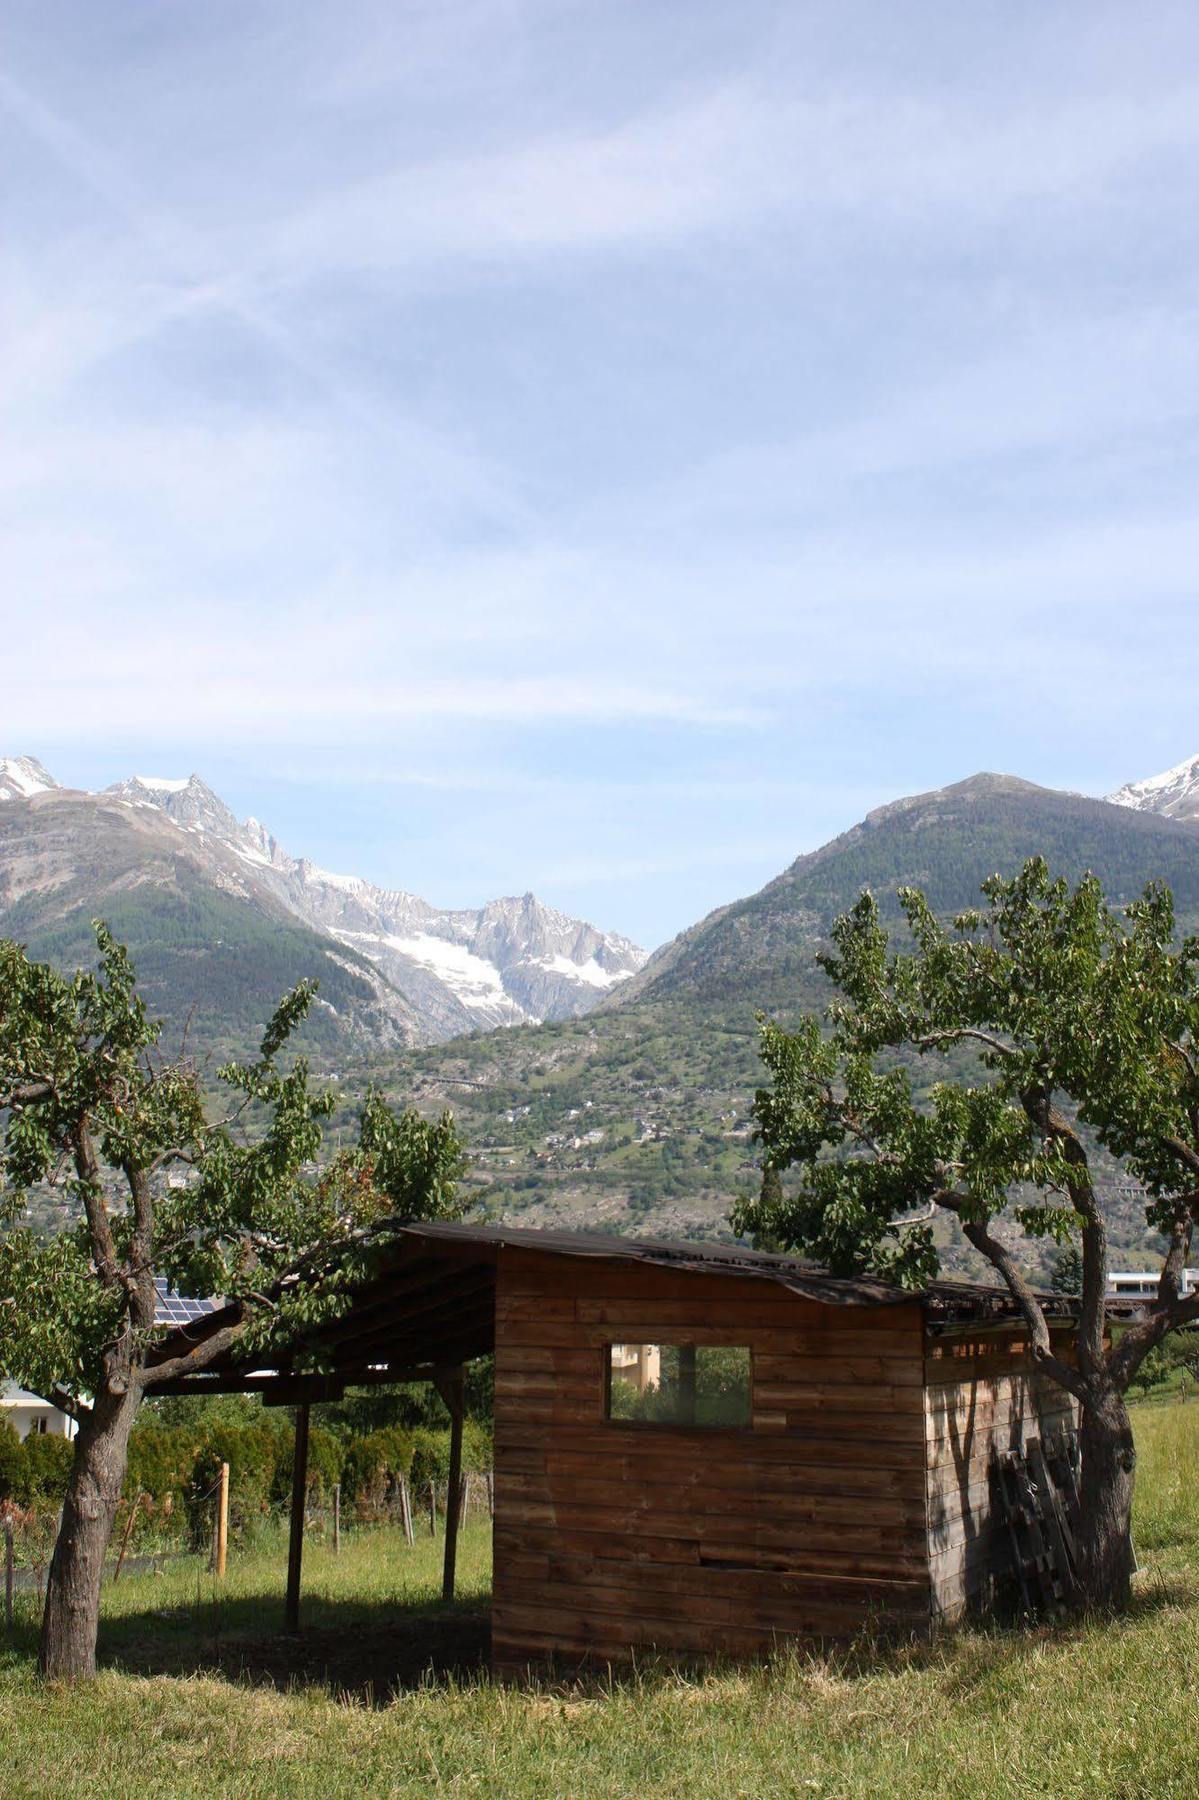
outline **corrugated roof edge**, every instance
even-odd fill
[[[804,1259],[727,1244],[618,1237],[614,1235],[447,1222],[410,1223],[384,1220],[377,1231],[421,1241],[501,1250],[509,1248],[576,1257],[636,1262],[683,1271],[715,1273],[769,1280],[820,1303],[845,1306],[881,1306],[920,1303],[928,1314],[946,1319],[1015,1316],[1019,1308],[1006,1288],[943,1279],[914,1291],[870,1277],[841,1278]],[[1077,1314],[1078,1302],[1069,1296],[1037,1291],[1037,1299],[1049,1315],[1069,1320]]]

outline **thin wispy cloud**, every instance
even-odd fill
[[[902,33],[880,0],[823,9],[585,0],[468,0],[166,8],[68,3],[13,16],[0,88],[0,146],[12,179],[0,271],[0,524],[6,546],[0,698],[8,749],[33,751],[88,785],[144,762],[209,772],[239,807],[280,821],[293,848],[449,900],[544,884],[548,898],[652,941],[762,878],[881,800],[991,766],[1099,792],[1194,750],[1196,364],[1199,20],[1169,2],[1130,25],[1125,8],[1062,1],[1003,15],[915,2]]]

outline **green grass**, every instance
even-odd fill
[[[103,1674],[87,1692],[40,1690],[32,1672],[33,1619],[28,1612],[0,1664],[0,1787],[9,1796],[321,1796],[503,1796],[512,1800],[812,1800],[812,1796],[1024,1800],[1026,1796],[1184,1799],[1198,1793],[1195,1734],[1199,1711],[1199,1404],[1138,1410],[1141,1473],[1136,1535],[1144,1568],[1130,1617],[1027,1632],[969,1631],[879,1657],[865,1647],[838,1661],[781,1653],[771,1667],[687,1676],[648,1664],[631,1675],[579,1685],[503,1688],[474,1673],[416,1679],[420,1654],[476,1650],[486,1611],[486,1529],[471,1527],[462,1546],[462,1600],[449,1619],[434,1606],[439,1548],[425,1540],[410,1552],[391,1534],[355,1539],[337,1559],[322,1549],[307,1560],[304,1647],[279,1643],[282,1562],[273,1556],[233,1564],[222,1594],[196,1569],[130,1581],[106,1594]],[[277,1685],[290,1663],[294,1688]]]

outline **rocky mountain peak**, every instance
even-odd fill
[[[1130,782],[1106,797],[1111,803],[1142,811],[1150,811],[1181,820],[1199,819],[1199,756],[1193,756],[1162,773]]]
[[[143,825],[159,817],[158,848],[169,851],[173,827],[187,836],[189,860],[213,886],[278,916],[278,909],[376,969],[390,989],[412,1008],[423,1034],[431,1038],[541,1019],[570,1017],[589,1010],[605,992],[641,968],[646,954],[628,941],[542,904],[532,892],[491,901],[479,908],[440,909],[405,889],[383,889],[362,876],[339,874],[287,853],[263,823],[251,816],[243,824],[199,774],[187,776],[136,775],[105,788],[103,798],[137,810]],[[33,758],[9,758],[0,763],[0,800],[26,797],[59,786]],[[99,796],[81,795],[86,810]]]
[[[0,757],[0,802],[18,799],[27,799],[38,793],[60,789],[61,785],[44,767],[38,759],[30,756]]]
[[[194,773],[187,778],[138,775],[110,786],[104,793],[137,805],[152,805],[165,812],[183,829],[217,838],[227,843],[239,844],[243,835],[242,828],[233,813],[200,776]]]

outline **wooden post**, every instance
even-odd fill
[[[293,1633],[298,1631],[303,1541],[306,1499],[309,1426],[309,1405],[305,1403],[297,1407],[295,1428],[286,1603],[286,1629]]]
[[[461,1510],[461,1465],[464,1407],[464,1391],[463,1370],[459,1368],[438,1381],[437,1386],[451,1416],[450,1459],[446,1512],[446,1524],[443,1581],[443,1602],[452,1601],[454,1594],[458,1529]]]
[[[401,1477],[400,1488],[401,1518],[406,1542],[411,1547],[414,1543],[414,1534],[412,1514],[409,1490],[406,1478]]]
[[[217,1578],[223,1579],[226,1573],[229,1505],[229,1491],[230,1465],[226,1462],[222,1462],[219,1475],[217,1505],[217,1525],[215,1567],[215,1574]]]
[[[129,1517],[121,1541],[117,1562],[113,1576],[114,1586],[119,1579],[134,1527],[141,1500],[140,1493],[130,1507]]]
[[[14,1560],[14,1537],[12,1516],[6,1516],[4,1527],[5,1549],[5,1615],[6,1625],[10,1631],[13,1624]]]
[[[494,1518],[494,1478],[493,1473],[490,1469],[485,1476],[488,1504],[488,1513],[490,1518]]]
[[[436,1489],[435,1482],[431,1479],[429,1483],[429,1517],[431,1537],[436,1537]]]
[[[335,1554],[340,1554],[340,1511],[341,1491],[340,1482],[334,1485],[333,1496],[333,1549]]]

